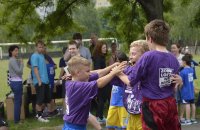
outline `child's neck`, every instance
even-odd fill
[[[168,51],[165,46],[157,45],[155,45],[153,49],[154,50],[162,52],[168,52]]]

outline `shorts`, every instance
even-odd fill
[[[129,114],[128,123],[126,130],[142,130],[142,123],[141,118],[141,114]]]
[[[64,126],[63,126],[62,130],[86,130],[86,125],[78,125],[70,123],[64,122]]]
[[[194,104],[195,103],[194,99],[189,100],[185,100],[183,98],[181,103],[184,104]]]
[[[40,86],[39,87],[37,83],[35,86],[36,90],[36,104],[41,105],[45,103],[50,103],[51,99],[50,89],[48,84],[41,83],[43,84]]]
[[[127,116],[128,118],[128,114],[125,108],[123,107],[114,106],[110,106],[108,112],[107,120],[106,123],[106,127],[109,128],[126,128],[128,119]]]
[[[143,98],[142,111],[142,124],[143,130],[181,130],[181,126],[179,121],[177,108],[176,104],[176,100],[172,97],[168,97],[168,98],[157,100]]]

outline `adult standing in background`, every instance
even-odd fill
[[[19,47],[15,45],[11,45],[8,50],[9,56],[9,65],[10,81],[10,86],[12,90],[14,93],[14,121],[15,123],[19,123],[20,119],[21,109],[22,99],[23,89],[22,78],[23,70],[24,66],[23,61],[22,59],[18,59],[17,60],[18,56]]]
[[[107,48],[107,44],[103,41],[98,41],[94,49],[92,57],[93,60],[94,70],[100,69],[104,69],[106,66],[106,62]],[[106,120],[103,115],[104,107],[104,105],[107,99],[109,98],[108,94],[107,90],[108,92],[108,86],[107,86],[103,88],[98,88],[97,100],[98,104],[96,115],[97,116],[97,120],[101,123],[105,123],[106,121]]]
[[[89,49],[91,53],[92,54],[96,44],[97,44],[98,38],[98,36],[94,33],[92,33],[90,37],[91,41],[90,39],[90,44]]]
[[[31,67],[33,79],[33,83],[35,87],[36,91],[36,109],[37,113],[36,118],[37,116],[38,121],[43,122],[49,122],[49,120],[45,118],[42,114],[43,114],[43,105],[47,103],[48,104],[49,104],[51,100],[50,95],[49,81],[48,76],[47,69],[44,56],[43,54],[44,48],[44,42],[40,40],[38,40],[35,45],[36,45],[36,51],[31,57]]]
[[[182,57],[185,55],[181,54],[181,48],[180,44],[176,43],[175,43],[171,45],[171,51],[177,59],[181,67],[182,65],[181,66],[182,63]]]
[[[92,63],[91,53],[90,52],[88,48],[84,47],[83,43],[82,42],[82,37],[81,33],[74,33],[73,36],[73,40],[77,42],[76,43],[78,47],[80,54],[80,55],[88,60]],[[69,54],[68,50],[67,50],[64,56],[64,60],[67,61],[71,58]]]

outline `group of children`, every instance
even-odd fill
[[[120,129],[139,130],[143,129],[146,130],[165,130],[170,129],[177,130],[181,130],[174,94],[174,87],[182,84],[182,79],[179,75],[179,64],[177,60],[166,48],[169,38],[169,27],[163,20],[154,20],[145,26],[145,31],[146,41],[142,40],[133,42],[130,47],[130,64],[126,61],[127,59],[121,52],[118,56],[118,62],[104,69],[90,71],[90,62],[87,60],[79,56],[72,57],[68,62],[68,68],[72,77],[72,81],[67,81],[65,85],[66,89],[65,104],[66,102],[66,113],[63,118],[64,120],[64,125],[63,130],[86,130],[87,118],[88,120],[91,101],[97,94],[98,88],[104,87],[107,83],[111,82],[113,86],[110,106],[107,118],[107,128],[109,129],[122,128]]]

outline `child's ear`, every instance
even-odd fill
[[[80,74],[80,70],[76,69],[74,72],[75,75],[79,75]]]

